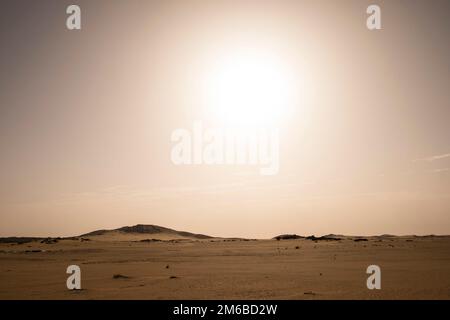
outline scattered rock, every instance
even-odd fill
[[[316,294],[312,291],[308,291],[303,293],[306,295],[314,295]]]
[[[114,274],[113,277],[113,279],[128,279],[131,277],[127,276],[120,274]]]
[[[25,253],[36,253],[43,252],[43,250],[38,249],[34,249],[32,250],[26,250]]]
[[[155,239],[151,238],[153,239],[145,239],[139,241],[141,242],[159,242],[163,241],[159,239]]]
[[[176,276],[170,276],[170,279],[175,279],[179,277]]]
[[[42,240],[41,239],[40,243],[47,244],[53,244],[58,243],[58,239],[54,238],[46,238]]]
[[[0,238],[0,243],[20,244],[23,244],[35,241],[39,241],[43,239],[42,238],[30,237],[8,237],[4,238]]]
[[[282,234],[284,235],[280,235],[273,238],[274,239],[279,240],[277,241],[281,240],[298,239],[303,239],[304,237],[294,234]]]
[[[341,240],[340,238],[328,236],[315,237],[313,234],[312,236],[310,236],[306,237],[307,240],[318,241],[337,241]]]

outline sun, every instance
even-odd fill
[[[290,110],[295,106],[295,83],[293,75],[283,59],[273,53],[251,50],[245,50],[231,53],[223,56],[216,60],[212,67],[207,78],[207,104],[214,117],[224,124],[238,126],[268,126],[277,125],[288,116]]]

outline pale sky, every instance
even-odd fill
[[[212,235],[268,238],[282,233],[371,235],[376,234],[450,234],[450,42],[450,1],[316,1],[249,1],[109,1],[29,1],[5,0],[0,14],[0,236],[68,236],[141,223]],[[280,121],[279,173],[272,176],[261,176],[255,166],[186,165],[176,166],[171,160],[171,133],[178,128],[191,129],[194,121],[208,119],[208,104],[205,100],[205,74],[214,74],[214,63],[243,50],[258,56],[275,56],[291,74],[290,82],[296,93],[291,112]],[[66,6],[77,3],[81,8],[82,30],[66,30]],[[381,7],[382,29],[371,31],[366,28],[366,7],[374,3]]]

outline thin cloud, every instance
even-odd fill
[[[424,158],[417,159],[413,160],[413,162],[426,161],[430,162],[450,157],[450,153],[445,153],[447,154],[436,155]]]
[[[433,170],[433,173],[437,173],[446,172],[450,170],[449,168],[441,168]]]

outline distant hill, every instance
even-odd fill
[[[125,240],[125,239],[138,241],[148,239],[166,240],[177,239],[209,239],[214,237],[202,234],[197,234],[189,232],[176,230],[155,225],[149,225],[140,224],[132,226],[127,226],[110,230],[98,230],[81,235],[80,237],[87,237],[108,240]]]
[[[213,239],[223,241],[250,241],[253,239],[239,238],[232,238],[214,237],[207,235],[175,230],[161,226],[153,225],[138,224],[133,226],[126,226],[115,229],[108,230],[104,229],[93,231],[79,236],[63,237],[0,237],[0,244],[21,244],[33,242],[38,242],[48,244],[56,243],[62,240],[66,240],[87,241],[91,240],[102,241],[123,241],[144,242],[163,241],[204,240]],[[415,238],[422,239],[429,239],[450,237],[450,235],[409,235],[399,236],[387,234],[367,236],[350,236],[335,234],[329,234],[317,237],[313,235],[309,236],[302,236],[295,234],[282,234],[271,238],[274,240],[291,240],[300,239],[316,241],[332,241],[347,240],[356,242],[373,240],[376,241],[392,241],[395,239],[406,239],[406,241],[410,241]]]

